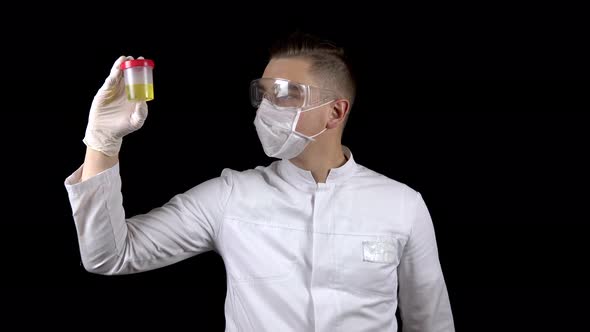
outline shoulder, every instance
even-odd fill
[[[368,204],[382,209],[390,214],[399,216],[399,229],[402,229],[409,234],[410,233],[417,216],[424,216],[428,214],[428,210],[420,192],[416,190],[407,184],[392,178],[363,166],[359,165],[358,170],[353,178],[353,183],[356,182],[356,190],[361,192],[354,194]],[[366,188],[365,192],[361,191]]]
[[[224,168],[218,178],[218,181],[222,181],[234,187],[241,188],[242,190],[255,188],[259,190],[266,185],[270,185],[276,182],[275,178],[277,177],[277,162],[274,162],[267,166],[258,166],[254,168],[242,170],[238,170],[230,168]]]
[[[231,181],[241,183],[243,182],[258,181],[262,180],[270,174],[275,166],[275,163],[266,166],[258,166],[252,169],[238,170],[230,168],[224,168],[221,173],[220,178],[225,178]]]
[[[353,185],[370,188],[372,190],[377,190],[387,194],[394,195],[405,199],[417,196],[419,193],[407,184],[395,179],[389,177],[383,174],[357,163],[357,170],[351,180],[352,184]]]
[[[414,218],[413,215],[419,211],[426,210],[426,204],[420,192],[407,184],[361,165],[358,165],[358,169],[351,181],[353,190],[357,192],[356,197],[362,196],[371,198],[374,202],[370,203],[387,209],[388,210],[395,209],[401,212],[405,219],[410,220]]]
[[[227,202],[231,196],[247,197],[252,196],[253,191],[259,192],[267,186],[262,185],[265,180],[266,167],[257,167],[254,169],[238,170],[230,168],[224,168],[219,176],[211,178],[193,187],[180,196],[185,198],[201,201],[220,201]]]

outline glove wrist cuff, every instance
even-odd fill
[[[118,154],[120,150],[122,143],[122,138],[116,138],[102,131],[98,130],[87,130],[84,137],[83,141],[86,146],[103,153],[109,156],[114,156]]]

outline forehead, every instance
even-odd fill
[[[281,58],[279,59],[274,59],[270,60],[266,67],[262,77],[265,78],[281,78],[304,84],[313,85],[318,85],[309,72],[310,64],[307,60],[299,58]]]

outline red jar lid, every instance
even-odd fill
[[[125,69],[133,67],[144,67],[148,66],[152,68],[154,68],[154,61],[149,59],[138,59],[134,60],[129,60],[125,61],[120,65],[120,69],[124,70]]]

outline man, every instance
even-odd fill
[[[65,182],[72,207],[84,267],[90,272],[109,275],[135,273],[163,267],[209,250],[216,250],[223,258],[227,272],[227,292],[225,311],[226,331],[397,331],[395,312],[399,302],[404,331],[455,331],[446,287],[438,257],[435,235],[430,215],[420,194],[409,187],[356,163],[350,150],[341,144],[343,129],[355,97],[355,83],[341,48],[308,35],[296,34],[274,48],[262,77],[250,83],[251,100],[257,111],[254,123],[265,153],[279,159],[268,166],[242,171],[224,169],[221,175],[172,198],[168,203],[145,214],[126,218],[122,204],[121,183],[117,156],[124,136],[140,128],[147,117],[146,103],[131,103],[126,100],[119,66],[126,58],[120,56],[93,102],[84,141],[87,146],[85,161]]]

